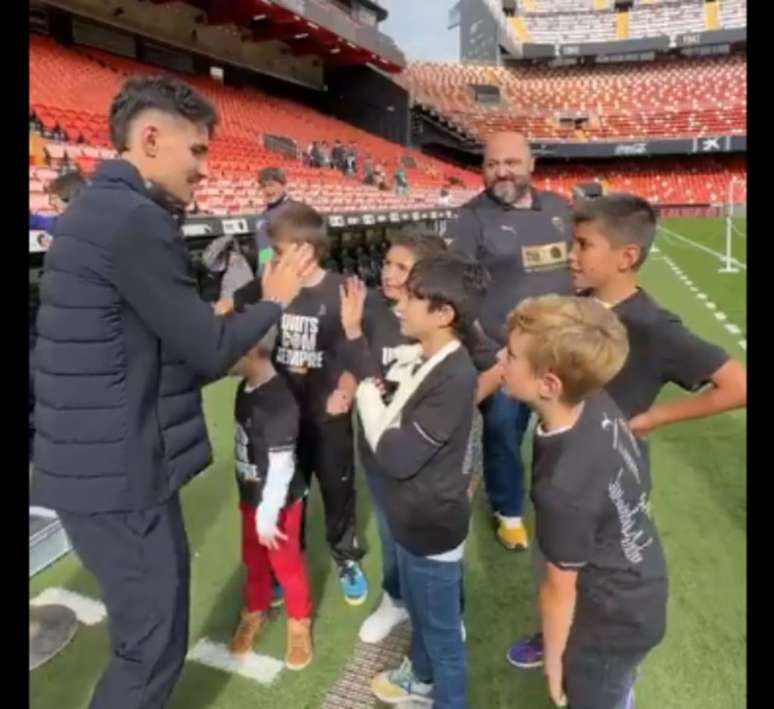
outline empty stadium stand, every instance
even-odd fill
[[[478,138],[498,128],[523,131],[533,139],[597,140],[744,134],[746,130],[746,58],[743,53],[728,56],[696,59],[667,57],[654,63],[581,67],[518,66],[513,68],[433,63],[411,63],[397,80],[410,92],[413,103],[429,107],[465,128]],[[471,84],[498,85],[501,97],[500,106],[484,106],[477,103]],[[560,125],[559,116],[570,113],[587,118],[579,134],[573,126]]]
[[[534,183],[541,189],[553,190],[570,199],[572,195],[571,189],[579,183],[595,181],[601,183],[606,191],[620,191],[636,193],[657,205],[668,205],[672,204],[693,205],[721,204],[727,201],[729,181],[735,180],[738,185],[734,192],[734,201],[740,203],[746,202],[746,164],[743,156],[729,156],[720,158],[703,157],[674,159],[651,159],[635,161],[607,161],[595,163],[569,163],[565,164],[538,162]]]
[[[701,0],[655,0],[637,3],[630,11],[616,12],[611,0],[531,0],[519,3],[520,14],[510,20],[514,29],[522,41],[557,44],[615,41],[621,39],[635,39],[664,35],[672,37],[685,33],[698,32],[717,29],[732,29],[746,26],[746,0],[718,0],[706,3]],[[626,32],[621,32],[622,16],[626,18]]]

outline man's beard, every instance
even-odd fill
[[[491,193],[498,199],[505,204],[512,205],[522,200],[528,194],[530,187],[529,182],[519,182],[509,179],[504,179],[495,181],[490,188]]]

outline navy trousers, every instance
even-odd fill
[[[72,544],[85,567],[97,577],[107,611],[111,651],[109,663],[94,691],[89,709],[160,709],[166,706],[186,657],[188,642],[190,563],[188,543],[179,499],[176,495],[159,506],[138,512],[115,512],[86,515],[57,511]]]

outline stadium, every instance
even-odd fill
[[[218,111],[218,124],[209,148],[208,177],[197,186],[181,230],[203,292],[207,279],[201,255],[212,241],[227,235],[251,245],[267,205],[255,175],[264,167],[282,168],[289,197],[313,207],[324,217],[332,247],[324,268],[378,285],[388,238],[411,228],[444,235],[466,203],[482,191],[483,144],[494,131],[524,133],[537,163],[531,184],[570,201],[626,191],[647,199],[659,212],[658,237],[639,278],[643,287],[698,335],[746,363],[746,119],[746,0],[459,0],[448,9],[447,28],[459,31],[459,62],[411,61],[381,26],[392,11],[386,0],[30,0],[29,210],[30,323],[35,321],[49,235],[31,219],[57,216],[50,184],[70,171],[89,179],[100,162],[118,156],[110,140],[108,109],[127,77],[165,75],[180,79],[204,95]],[[304,672],[289,672],[283,666],[283,609],[274,612],[248,661],[235,661],[226,651],[241,605],[242,570],[233,457],[235,379],[227,378],[203,388],[203,400],[214,463],[180,491],[191,555],[191,605],[188,655],[168,707],[228,709],[253,705],[339,709],[381,706],[369,691],[372,676],[401,662],[412,631],[402,624],[380,645],[360,642],[357,629],[376,605],[381,560],[377,523],[361,470],[357,469],[357,532],[368,551],[361,564],[372,590],[364,606],[346,605],[326,548],[323,505],[317,484],[311,487],[307,513],[307,562],[314,607],[314,661]],[[746,695],[746,411],[739,410],[658,430],[649,440],[654,482],[652,504],[669,568],[668,632],[664,641],[647,657],[637,682],[637,707],[726,708],[742,706]],[[464,561],[468,707],[552,707],[541,671],[519,672],[504,661],[509,645],[535,622],[535,598],[529,554],[515,554],[498,544],[483,484],[474,494]],[[85,708],[109,656],[108,626],[97,580],[82,566],[54,512],[32,505],[30,509],[30,608],[56,604],[70,609],[78,620],[60,652],[44,662],[30,660],[30,707]],[[660,395],[664,403],[686,395],[670,383]],[[339,146],[350,162],[330,157]]]

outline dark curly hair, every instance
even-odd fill
[[[418,261],[412,269],[406,285],[408,293],[415,298],[429,301],[429,310],[434,311],[446,305],[453,309],[455,316],[451,325],[464,345],[470,350],[474,349],[478,336],[476,322],[490,279],[487,270],[480,264],[454,252],[448,252]]]
[[[206,126],[211,136],[217,121],[217,114],[211,103],[199,93],[186,84],[178,80],[164,76],[144,77],[137,76],[129,78],[112,101],[109,114],[109,126],[111,142],[120,154],[128,149],[128,136],[131,123],[143,110],[154,109],[171,115],[182,117],[197,125]]]

